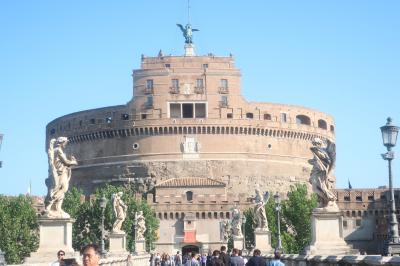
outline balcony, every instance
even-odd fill
[[[179,87],[170,87],[170,93],[173,94],[179,94],[180,92]]]
[[[144,90],[144,93],[147,94],[154,94],[154,89],[151,87],[147,88],[147,86]]]
[[[219,93],[222,94],[228,94],[229,92],[229,91],[228,87],[219,87]]]
[[[195,93],[198,94],[204,94],[204,87],[195,87],[194,90]]]

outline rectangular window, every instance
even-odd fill
[[[228,80],[226,79],[221,79],[221,87],[225,89],[229,88],[228,87]]]
[[[185,118],[193,118],[193,104],[191,103],[183,103],[182,106],[182,117]]]
[[[281,113],[281,121],[282,123],[286,123],[287,121],[287,114],[285,113]]]
[[[350,196],[344,196],[344,201],[350,201]]]
[[[195,106],[195,117],[198,118],[206,118],[206,104],[204,103],[196,103]]]
[[[362,196],[356,196],[356,201],[357,201],[361,202],[362,200]]]
[[[147,119],[147,114],[143,113],[141,115],[141,119]]]
[[[223,107],[227,107],[228,105],[228,97],[223,95],[222,95],[220,99],[221,99],[220,102],[220,106]]]
[[[203,88],[204,86],[203,79],[197,79],[196,82],[196,87],[199,88]]]
[[[232,119],[233,118],[233,114],[231,113],[227,113],[227,117],[228,119]]]
[[[370,196],[372,195],[368,196],[368,201],[374,201],[374,196]]]
[[[179,87],[179,79],[172,79],[172,87],[178,89]]]
[[[170,103],[170,118],[181,118],[181,104],[177,103]]]
[[[148,107],[152,107],[153,105],[153,96],[147,96],[147,100],[146,105]]]
[[[362,223],[362,220],[360,219],[356,219],[356,227],[360,227]]]
[[[203,68],[208,68],[208,64],[203,64]]]
[[[147,80],[146,81],[146,89],[153,89],[153,80],[151,79]]]
[[[347,220],[343,220],[343,227],[346,229],[348,227],[348,223]]]

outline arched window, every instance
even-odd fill
[[[271,114],[265,113],[264,116],[264,120],[272,120]]]
[[[324,129],[327,130],[327,124],[325,120],[319,119],[318,122],[318,128]]]
[[[309,117],[304,115],[297,115],[296,118],[296,123],[300,125],[311,125],[311,122]]]
[[[187,191],[186,194],[187,201],[192,201],[193,199],[193,192],[191,191]]]

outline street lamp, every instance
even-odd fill
[[[104,195],[103,195],[101,199],[100,200],[100,207],[102,211],[102,216],[101,233],[101,253],[102,257],[105,257],[107,252],[106,253],[104,239],[105,239],[105,235],[104,220],[104,214],[107,203],[107,200]]]
[[[243,231],[242,229],[243,237],[243,249],[241,250],[245,251],[246,249],[246,238],[245,234],[246,222],[246,217],[244,213],[242,217],[242,221]]]
[[[382,158],[388,161],[389,177],[390,203],[390,220],[389,237],[387,245],[387,249],[388,255],[400,254],[400,248],[398,226],[394,197],[393,181],[391,165],[391,162],[394,158],[394,153],[392,149],[396,144],[399,127],[392,124],[392,119],[389,117],[385,126],[380,127],[382,134],[383,144],[387,149],[386,153],[382,154]]]
[[[278,239],[277,243],[276,250],[280,251],[284,250],[282,248],[281,240],[280,225],[280,218],[281,204],[281,200],[280,196],[278,192],[275,193],[274,198],[276,205],[275,209],[277,213],[277,217],[278,235]]]

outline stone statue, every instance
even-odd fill
[[[77,162],[73,155],[69,160],[63,150],[66,146],[69,140],[65,137],[58,137],[60,138],[50,140],[48,151],[49,171],[49,176],[46,180],[48,191],[45,201],[45,208],[44,217],[53,218],[70,218],[70,215],[62,210],[62,205],[64,198],[66,192],[68,191],[69,183],[71,176],[71,166],[77,165]]]
[[[231,225],[229,221],[228,220],[224,220],[223,222],[222,220],[221,228],[223,239],[224,241],[228,241],[229,237],[231,234]]]
[[[255,229],[263,230],[268,231],[268,223],[266,215],[265,206],[269,198],[269,193],[265,192],[263,196],[259,190],[260,189],[255,189],[255,191],[256,195],[254,199],[255,201],[254,211],[255,225]]]
[[[145,240],[144,234],[146,230],[145,219],[145,218],[143,215],[143,211],[140,211],[135,213],[136,234],[136,240]]]
[[[312,147],[310,148],[314,156],[313,159],[309,160],[309,163],[313,165],[311,172],[310,181],[313,187],[313,191],[317,193],[320,203],[321,207],[326,210],[338,210],[336,203],[337,198],[333,190],[334,186],[334,180],[331,174],[335,164],[336,155],[336,151],[335,144],[329,140],[326,140],[326,143],[319,138],[315,138],[312,142]]]
[[[192,29],[191,24],[188,23],[184,28],[181,24],[176,24],[181,30],[185,39],[185,43],[188,44],[192,44],[192,36],[194,31],[200,31],[197,29]]]
[[[242,228],[242,216],[239,209],[235,207],[232,212],[232,218],[231,222],[232,230],[232,235],[235,237],[243,237],[242,231],[241,226]]]
[[[117,233],[124,233],[121,229],[122,225],[125,220],[126,217],[127,207],[124,203],[121,198],[123,194],[123,192],[117,192],[119,193],[114,193],[112,196],[112,201],[114,214],[116,219],[114,223],[112,228],[112,232]]]

